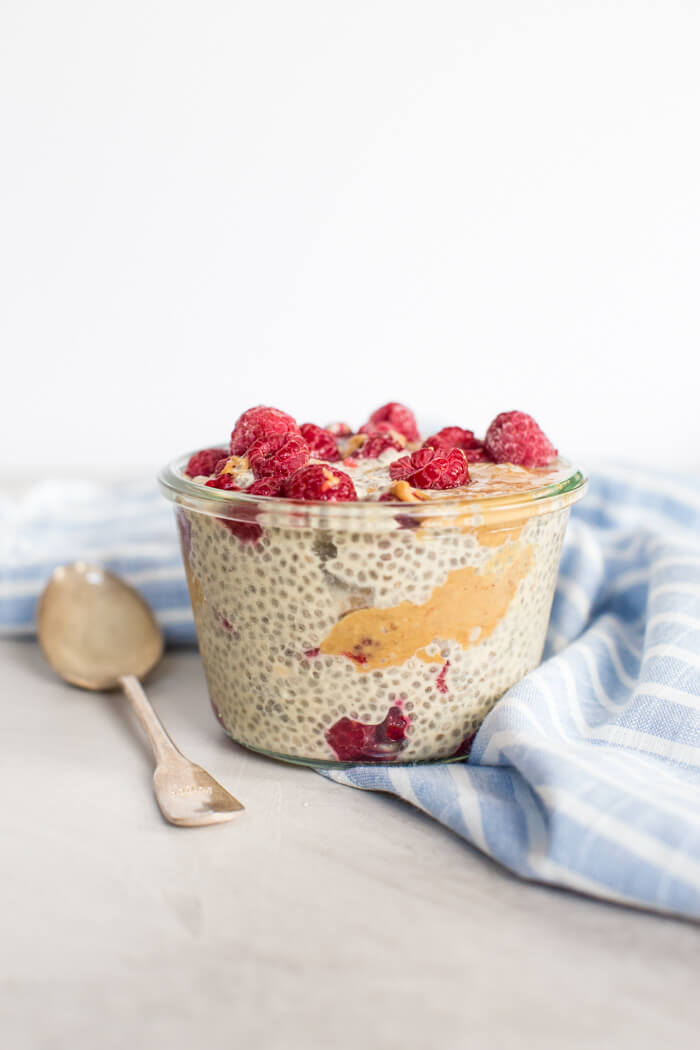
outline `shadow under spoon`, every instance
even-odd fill
[[[174,825],[192,827],[227,821],[245,807],[209,774],[184,756],[171,740],[146,697],[140,681],[161,659],[164,639],[150,607],[135,590],[114,574],[93,565],[78,563],[57,568],[41,596],[37,617],[38,638],[44,655],[54,670],[69,683],[97,692],[122,687],[151,744],[156,762],[154,777],[155,795],[163,816]]]

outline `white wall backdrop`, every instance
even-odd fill
[[[277,403],[302,419],[359,421],[388,398],[408,401],[426,422],[483,427],[497,411],[517,407],[534,413],[560,448],[585,460],[614,456],[659,464],[700,465],[699,394],[693,370],[700,345],[700,4],[675,0],[602,2],[404,0],[199,2],[4,0],[0,7],[0,333],[4,377],[0,432],[4,472],[150,471],[175,453],[225,437],[238,412],[254,402]]]

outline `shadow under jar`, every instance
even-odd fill
[[[455,759],[466,754],[479,724],[504,692],[540,662],[553,598],[563,537],[571,505],[584,495],[586,480],[564,460],[563,480],[507,495],[464,496],[419,503],[319,503],[253,496],[206,487],[184,476],[187,455],[166,468],[159,477],[161,491],[174,505],[201,655],[214,711],[225,730],[240,744],[277,759],[320,766],[378,763],[409,763]]]

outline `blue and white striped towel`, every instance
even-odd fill
[[[418,807],[521,876],[629,904],[700,918],[700,482],[622,467],[594,475],[588,497],[574,508],[566,539],[544,663],[508,692],[482,725],[468,762],[420,767],[365,767],[323,773],[339,783],[395,794]],[[24,500],[0,502],[0,633],[31,634],[36,598],[54,564],[79,557],[99,559],[137,585],[157,610],[169,641],[181,644],[195,639],[170,509],[149,484],[108,489],[92,485],[51,482],[35,487]]]

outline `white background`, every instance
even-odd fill
[[[583,460],[616,457],[662,465],[700,464],[699,396],[693,369],[700,343],[700,4],[675,0],[614,2],[357,2],[267,0],[191,2],[3,0],[0,10],[0,336],[4,377],[0,433],[4,473],[91,471],[147,473],[178,452],[225,438],[237,414],[251,403],[275,403],[304,420],[347,418],[357,425],[381,401],[400,398],[417,408],[424,425],[458,424],[482,430],[496,412],[517,407],[535,414],[560,449]]]

